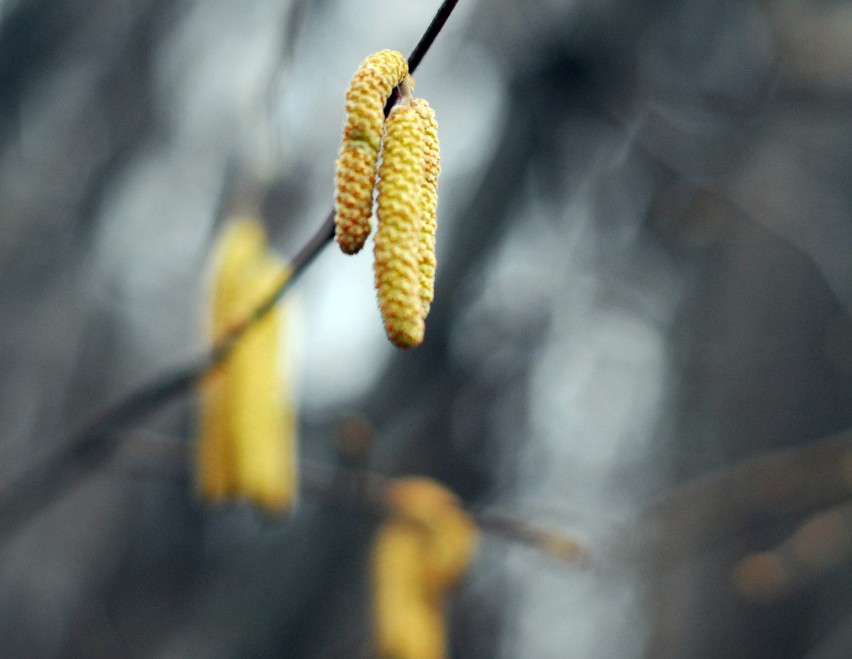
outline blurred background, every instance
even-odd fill
[[[403,354],[386,342],[373,295],[370,251],[353,258],[327,247],[287,296],[299,317],[292,327],[303,457],[314,465],[359,464],[380,475],[426,474],[449,485],[474,511],[499,513],[577,539],[590,553],[588,566],[567,565],[506,537],[488,533],[450,611],[452,656],[465,658],[644,657],[847,657],[852,637],[852,5],[830,0],[553,1],[462,0],[415,76],[416,92],[436,108],[442,148],[437,291],[423,347]],[[120,0],[4,0],[0,5],[0,482],[7,485],[119,397],[202,354],[212,244],[233,213],[260,214],[282,256],[294,256],[329,211],[346,84],[364,56],[386,47],[410,53],[437,8],[438,0]],[[64,491],[58,501],[6,534],[0,548],[0,655],[7,657],[367,657],[371,645],[367,558],[375,520],[305,493],[293,518],[271,523],[244,507],[210,511],[197,504],[185,452],[195,433],[196,397],[184,396],[117,433],[118,452]]]

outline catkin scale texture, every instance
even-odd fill
[[[407,61],[401,53],[389,50],[383,50],[366,58],[351,81],[346,96],[346,115],[342,145],[336,163],[335,186],[335,233],[338,244],[344,253],[353,254],[361,250],[370,232],[370,225],[376,169],[384,119],[384,106],[393,90],[408,74]]]
[[[379,168],[377,209],[378,227],[375,238],[374,259],[375,283],[381,313],[388,338],[396,346],[402,348],[415,347],[422,342],[425,328],[421,311],[418,260],[418,244],[420,228],[421,190],[424,184],[424,133],[422,123],[416,111],[409,106],[396,106],[386,121],[381,164]]]
[[[434,111],[424,99],[414,98],[411,104],[419,116],[424,127],[424,182],[421,195],[421,224],[418,245],[418,264],[420,284],[421,315],[425,319],[429,312],[434,296],[434,286],[436,267],[435,243],[437,226],[436,212],[437,208],[437,183],[440,172],[440,160],[437,130],[438,129]]]

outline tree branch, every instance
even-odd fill
[[[639,545],[640,552],[660,562],[664,562],[725,540],[762,525],[795,521],[816,511],[847,501],[852,495],[852,429],[799,447],[763,454],[686,484],[667,494],[651,505],[640,518],[639,529],[645,543]]]
[[[332,210],[313,235],[291,261],[292,274],[270,297],[258,306],[243,323],[238,324],[205,355],[194,362],[157,378],[128,394],[116,403],[97,414],[56,451],[27,468],[10,483],[0,487],[0,541],[6,538],[22,524],[55,501],[60,494],[76,484],[80,479],[105,460],[115,448],[114,432],[127,424],[140,419],[160,406],[191,390],[206,371],[224,358],[247,329],[270,311],[334,235],[334,214]],[[431,46],[459,0],[444,0],[409,58],[409,71],[413,73]]]

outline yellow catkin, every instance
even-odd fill
[[[372,550],[372,581],[375,646],[378,656],[387,659],[441,659],[446,656],[446,632],[441,603],[428,596],[424,588],[423,562],[427,539],[420,525],[403,519],[390,519],[377,531]]]
[[[282,312],[277,306],[246,331],[227,358],[226,374],[230,408],[229,427],[232,442],[235,477],[240,495],[271,512],[283,511],[292,507],[296,494],[293,415],[290,407],[284,404],[285,386],[280,369]],[[280,283],[281,265],[264,258],[246,277],[246,294],[251,293],[256,302],[266,298]]]
[[[375,176],[384,119],[383,109],[393,89],[403,81],[408,73],[408,62],[400,52],[389,50],[383,50],[370,56],[364,60],[350,83],[346,96],[346,114],[343,139],[336,165],[335,193],[335,221],[337,242],[344,253],[351,254],[357,253],[363,246],[370,232]]]
[[[434,111],[424,99],[414,98],[411,103],[420,117],[425,132],[424,153],[425,179],[422,191],[422,200],[421,225],[419,237],[418,262],[420,285],[421,315],[425,319],[429,312],[434,296],[434,286],[436,266],[435,243],[437,224],[436,216],[437,206],[437,183],[440,172],[440,164],[439,145],[437,132],[438,128]]]
[[[387,336],[399,348],[415,347],[422,342],[425,328],[421,312],[418,261],[418,244],[420,225],[421,192],[424,178],[424,133],[422,123],[416,111],[409,106],[396,106],[386,122],[381,164],[379,168],[377,208],[378,226],[375,238],[374,259],[375,281],[380,309]]]
[[[450,589],[458,583],[471,561],[476,547],[477,531],[473,520],[462,510],[453,494],[443,486],[429,479],[414,477],[396,480],[387,489],[386,503],[390,515],[379,530],[373,545],[372,564],[375,642],[379,656],[398,659],[437,658],[446,657],[445,599]]]
[[[457,584],[470,562],[475,552],[478,534],[475,522],[461,507],[455,495],[440,483],[424,477],[410,477],[397,480],[388,487],[387,498],[388,507],[397,514],[422,525],[428,532],[427,554],[424,563],[425,583],[430,592],[440,594]]]
[[[243,334],[226,357],[202,382],[202,410],[197,454],[199,491],[202,498],[215,501],[227,498],[243,497],[271,512],[286,510],[292,506],[297,488],[295,432],[295,418],[280,369],[282,310],[277,306]],[[244,321],[252,309],[289,277],[289,268],[282,266],[268,251],[262,225],[254,219],[243,219],[233,224],[222,239],[213,308],[213,337],[221,337],[236,324]]]
[[[232,448],[228,428],[228,393],[225,380],[223,363],[204,375],[201,382],[201,416],[196,455],[198,490],[204,500],[218,501],[235,494],[237,488],[234,477]],[[216,255],[217,267],[212,304],[211,340],[223,336],[239,318],[240,294],[240,284],[244,271],[262,252],[265,245],[265,237],[262,224],[250,219],[243,219],[229,226],[220,239]]]

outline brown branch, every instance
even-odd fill
[[[736,589],[741,596],[751,601],[766,602],[777,601],[788,597],[820,579],[829,573],[849,564],[852,559],[852,504],[848,501],[810,516],[802,523],[783,542],[768,550],[748,554],[734,566],[732,576]]]
[[[395,479],[365,469],[331,465],[303,459],[299,464],[301,493],[321,502],[327,509],[353,513],[375,521],[395,512],[389,503],[388,489]],[[146,431],[134,431],[119,434],[113,460],[103,464],[102,473],[141,481],[148,480],[185,488],[189,483],[187,465],[190,455],[187,445],[177,438]],[[592,556],[585,547],[573,538],[561,533],[533,525],[517,517],[494,511],[475,511],[462,506],[475,522],[480,532],[503,538],[510,542],[527,546],[553,559],[579,567],[588,567]]]
[[[435,39],[442,29],[457,4],[458,0],[445,0],[439,8],[430,24],[418,43],[415,47],[408,59],[409,71],[411,74],[417,69],[423,58],[433,44]]]
[[[687,484],[663,496],[648,509],[640,519],[638,532],[645,534],[645,543],[639,550],[649,551],[652,558],[663,561],[733,537],[746,530],[769,524],[795,521],[818,510],[841,503],[852,497],[852,429],[794,449],[764,454]]]
[[[579,567],[586,567],[590,564],[591,556],[587,548],[571,537],[543,528],[531,525],[525,521],[518,518],[502,514],[490,512],[486,512],[475,515],[477,524],[481,530],[503,537],[508,540],[530,547],[552,558],[564,563],[569,563]]]

